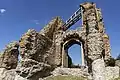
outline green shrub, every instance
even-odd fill
[[[113,58],[108,59],[110,60],[105,61],[107,66],[115,66],[115,59]]]

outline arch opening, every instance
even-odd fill
[[[79,67],[80,64],[81,66],[82,62],[81,57],[82,59],[81,54],[81,46],[78,44],[73,44],[70,48],[69,46],[67,53],[69,57],[68,60],[68,67],[71,67],[69,68],[74,67]],[[70,61],[71,59],[71,63],[70,65]],[[70,58],[70,59],[69,60],[69,58]]]
[[[84,61],[85,56],[84,58],[83,46],[81,45],[83,45],[81,41],[77,39],[72,39],[70,40],[65,43],[64,43],[62,51],[62,65],[63,67],[72,68],[78,68],[82,66],[84,66],[85,62],[84,63],[85,59]]]

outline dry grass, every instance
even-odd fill
[[[50,77],[45,80],[88,80],[86,79],[81,77],[71,76],[53,76],[55,77]]]
[[[119,78],[113,79],[116,80],[120,80],[120,76]]]

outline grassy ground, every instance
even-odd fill
[[[119,78],[113,79],[116,80],[120,80],[120,76]]]
[[[55,77],[50,77],[45,80],[88,80],[86,79],[81,77],[71,76],[53,76]]]

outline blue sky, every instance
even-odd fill
[[[77,64],[81,64],[82,63],[81,58],[81,49],[80,45],[76,44],[72,45],[68,50],[68,53],[71,58],[72,58],[72,62],[77,65]]]
[[[102,9],[102,12],[104,21],[107,34],[109,34],[110,38],[112,56],[115,57],[120,53],[120,15],[120,0],[82,0],[0,0],[0,9],[4,10],[0,13],[0,50],[2,50],[5,46],[7,44],[12,41],[17,40],[19,40],[23,33],[25,33],[27,30],[32,28],[38,30],[36,31],[40,31],[53,17],[57,16],[61,16],[61,17],[64,21],[68,19],[79,7],[79,4],[86,1],[91,1],[96,3],[98,7]],[[79,26],[82,24],[78,23],[74,27]]]

